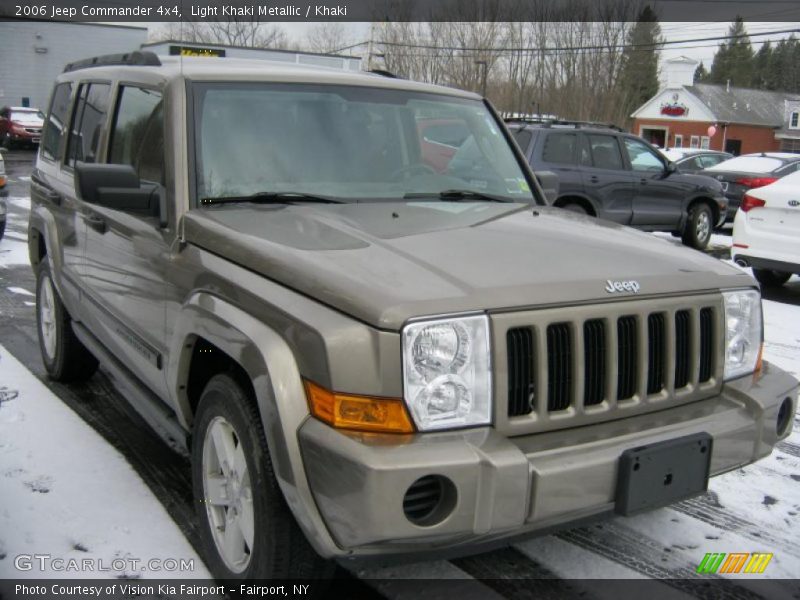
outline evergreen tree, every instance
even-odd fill
[[[701,61],[699,65],[696,69],[694,73],[693,81],[696,85],[696,83],[703,83],[709,80],[709,74],[705,67],[703,62]]]
[[[714,58],[710,72],[710,81],[714,83],[735,85],[745,87],[750,85],[753,77],[754,53],[742,18],[738,16],[728,30],[728,36],[732,38],[726,43],[722,43]]]
[[[768,40],[761,47],[756,54],[753,63],[753,67],[752,78],[750,87],[757,89],[770,89],[768,85],[768,78],[769,66],[772,58],[773,48]]]
[[[621,100],[626,106],[625,114],[629,114],[636,108],[641,105],[656,94],[659,88],[658,73],[658,45],[663,42],[660,25],[656,13],[647,5],[640,13],[635,24],[627,35],[627,46],[623,52],[620,79]]]

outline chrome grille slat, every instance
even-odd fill
[[[653,410],[655,403],[661,408],[706,397],[721,387],[722,343],[717,338],[724,329],[721,296],[708,294],[689,297],[613,302],[593,306],[545,309],[492,315],[494,338],[505,346],[496,356],[507,365],[497,365],[500,374],[507,368],[507,377],[494,380],[497,397],[496,427],[513,435],[581,425]],[[535,399],[531,407],[531,390]]]

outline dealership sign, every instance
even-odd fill
[[[183,46],[171,45],[169,48],[169,54],[175,56],[189,56],[212,57],[225,57],[225,50],[218,48],[212,48],[193,46]]]
[[[660,107],[660,114],[673,117],[679,117],[688,115],[689,110],[686,105],[678,102],[679,98],[678,94],[673,94],[671,102],[662,103]]]
[[[680,104],[676,102],[671,103],[665,103],[661,104],[660,110],[660,114],[675,117],[686,116],[688,113],[688,108],[684,104]]]

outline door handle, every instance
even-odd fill
[[[596,176],[592,176],[591,175],[590,180],[593,183],[597,183],[599,182],[599,178]]]
[[[643,178],[639,180],[641,185],[646,185],[648,181],[647,180],[646,178]]]
[[[106,221],[102,216],[95,214],[89,214],[84,217],[85,221],[88,226],[102,234],[104,234],[107,230],[107,225]]]

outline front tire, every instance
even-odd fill
[[[753,268],[753,275],[762,286],[768,288],[773,288],[782,286],[790,279],[791,273],[767,269]]]
[[[76,336],[72,328],[72,320],[58,295],[46,260],[43,260],[38,270],[36,302],[37,328],[42,359],[46,370],[51,379],[61,382],[82,381],[92,376],[98,367],[98,361]]]
[[[713,214],[711,208],[705,203],[694,204],[690,207],[686,224],[682,236],[683,243],[688,246],[698,250],[702,250],[706,248],[709,242],[713,228]]]
[[[194,497],[205,561],[215,578],[222,579],[301,579],[330,577],[333,565],[316,554],[297,525],[284,499],[274,474],[259,413],[249,390],[229,374],[219,374],[210,379],[200,398],[192,439],[192,468]]]

